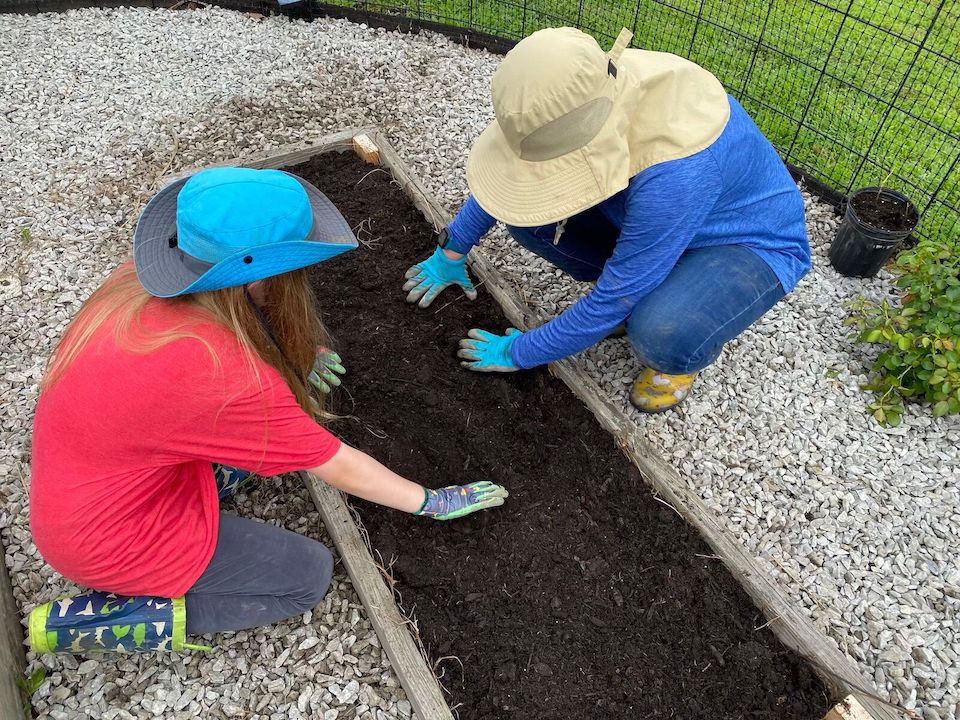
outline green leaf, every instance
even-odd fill
[[[34,711],[31,700],[33,696],[42,685],[46,678],[46,669],[41,667],[33,672],[30,676],[26,677],[21,676],[16,678],[16,683],[20,691],[21,699],[21,708],[23,713],[23,717],[30,718],[34,716]]]
[[[902,421],[903,401],[909,398],[929,402],[934,415],[941,416],[950,413],[960,413],[960,253],[958,243],[925,239],[909,251],[901,253],[896,261],[899,276],[894,281],[901,290],[901,305],[894,298],[875,303],[861,297],[850,304],[861,342],[881,345],[882,350],[872,363],[870,379],[862,387],[876,393],[876,400],[868,410],[879,423],[894,425]]]
[[[47,672],[45,668],[39,668],[32,673],[27,679],[25,685],[26,685],[25,689],[32,695],[42,686],[46,678]]]

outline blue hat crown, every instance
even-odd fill
[[[238,252],[266,245],[307,239],[313,224],[313,216],[309,199],[304,188],[294,177],[277,170],[258,170],[246,168],[214,168],[194,174],[185,184],[177,197],[177,243],[181,250],[194,258],[213,264],[222,261]]]

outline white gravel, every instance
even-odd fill
[[[71,587],[42,563],[30,538],[27,517],[30,421],[44,359],[78,305],[128,250],[130,223],[162,174],[312,137],[353,124],[382,123],[406,159],[452,210],[464,197],[463,165],[469,145],[491,116],[487,85],[498,58],[451,44],[438,36],[402,36],[340,21],[292,23],[212,9],[203,11],[89,10],[58,15],[0,16],[0,388],[0,521],[15,593],[24,612]],[[872,281],[842,279],[829,269],[824,253],[837,223],[826,207],[808,204],[816,267],[799,289],[731,347],[702,378],[681,411],[651,418],[636,414],[637,425],[752,551],[766,559],[785,589],[893,701],[920,708],[923,718],[957,718],[960,699],[960,420],[931,419],[924,408],[909,408],[899,429],[880,429],[863,413],[870,396],[859,390],[870,351],[852,342],[844,325],[845,305],[862,291],[875,298],[892,293],[888,275]],[[103,659],[44,658],[50,676],[33,700],[42,716],[54,718],[204,717],[366,719],[405,717],[411,711],[342,571],[324,605],[305,618],[259,631],[216,637],[214,653]],[[484,250],[547,317],[571,302],[586,288],[565,279],[497,234]],[[305,490],[291,481],[272,480],[238,500],[239,511],[323,537]],[[606,341],[581,359],[612,395],[625,400],[629,382],[638,370],[625,341]]]

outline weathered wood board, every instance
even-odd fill
[[[420,718],[453,719],[438,682],[412,637],[406,620],[399,611],[392,591],[388,587],[339,491],[305,473],[300,473],[318,508],[326,528],[338,550],[356,591],[362,602],[408,698]]]
[[[0,672],[0,717],[13,719],[23,717],[22,701],[18,681],[24,678],[25,669],[24,640],[24,632],[20,620],[20,613],[14,598],[7,569],[4,565],[0,570]]]

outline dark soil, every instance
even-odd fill
[[[433,251],[433,231],[385,172],[372,172],[351,154],[325,156],[291,170],[312,181],[336,203],[354,228],[365,221],[362,239],[379,241],[319,266],[314,277],[325,319],[349,372],[336,398],[338,412],[351,416],[332,427],[345,441],[368,452],[399,473],[434,487],[488,478],[506,486],[511,494],[505,506],[444,524],[356,502],[373,545],[392,565],[403,607],[415,610],[420,632],[462,719],[753,718],[817,720],[828,709],[827,691],[808,665],[783,647],[764,626],[765,620],[702,539],[669,508],[653,498],[636,470],[584,406],[545,370],[508,374],[477,374],[461,369],[455,358],[457,343],[472,326],[501,332],[508,324],[484,290],[474,303],[447,289],[426,311],[404,303],[403,271]]]
[[[914,206],[886,193],[873,191],[867,191],[855,196],[850,202],[859,220],[870,227],[881,230],[896,232],[911,229],[915,226],[918,220],[918,213]]]

